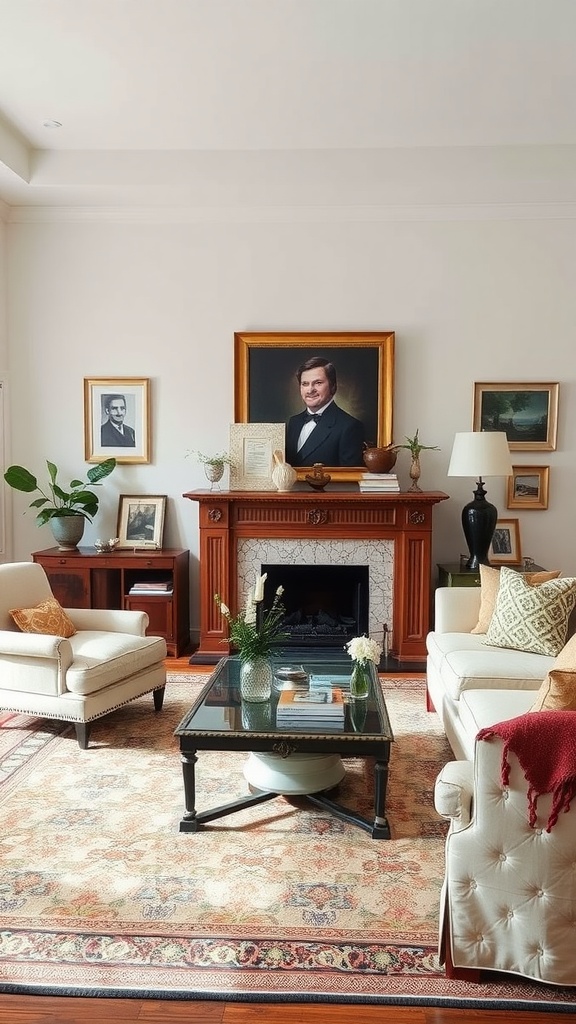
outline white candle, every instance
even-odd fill
[[[256,582],[254,594],[254,601],[257,603],[262,601],[264,596],[264,585],[267,578],[267,573],[264,573]]]

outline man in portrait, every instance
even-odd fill
[[[316,355],[300,365],[296,374],[305,411],[289,418],[286,430],[286,461],[293,466],[310,466],[317,462],[328,466],[346,466],[357,467],[363,465],[364,429],[363,423],[340,408],[334,400],[337,389],[337,376],[334,364],[322,357]]]
[[[126,409],[126,400],[124,394],[108,394],[103,396],[103,406],[107,419],[101,426],[101,447],[135,447],[135,430],[125,423]]]

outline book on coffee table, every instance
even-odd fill
[[[334,724],[344,721],[345,711],[342,692],[339,688],[326,687],[313,689],[306,691],[282,691],[278,703],[276,713],[276,720],[278,725],[295,724]]]

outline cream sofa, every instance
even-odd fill
[[[474,757],[475,737],[480,729],[496,722],[515,717],[528,711],[536,699],[536,694],[554,661],[554,657],[485,645],[485,635],[470,633],[479,619],[481,588],[447,587],[435,590],[435,629],[427,636],[427,695],[428,709],[437,711],[456,758],[472,761]]]
[[[0,565],[0,709],[23,712],[37,717],[57,719],[74,723],[79,746],[84,749],[88,746],[90,722],[146,693],[152,693],[156,711],[162,707],[166,679],[166,642],[162,637],[146,636],[148,614],[139,611],[92,609],[65,609],[65,614],[76,631],[69,637],[41,632],[21,632],[15,624],[10,609],[35,609],[40,604],[54,598],[44,569],[37,563],[20,562]]]

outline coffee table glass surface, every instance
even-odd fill
[[[303,668],[309,679],[309,687],[295,687],[298,692],[325,687],[343,690],[344,714],[333,721],[326,717],[320,723],[290,718],[290,725],[277,722],[277,710],[282,691],[273,686],[270,700],[254,703],[240,699],[240,660],[238,656],[225,657],[220,661],[196,700],[174,732],[179,738],[183,769],[186,810],[180,824],[180,831],[196,832],[206,822],[282,794],[300,793],[338,816],[371,832],[373,838],[390,838],[385,806],[390,747],[394,738],[375,666],[371,664],[371,691],[367,699],[351,699],[349,687],[352,664],[348,657],[316,652],[293,663],[295,668]],[[244,772],[253,793],[221,808],[198,813],[195,807],[195,766],[201,750],[230,750],[251,751],[251,756]],[[366,819],[334,802],[327,794],[345,776],[341,758],[374,756],[374,819]],[[291,664],[285,656],[271,658],[274,674]],[[309,775],[302,785],[293,780],[303,771]],[[293,685],[280,681],[279,686]]]

